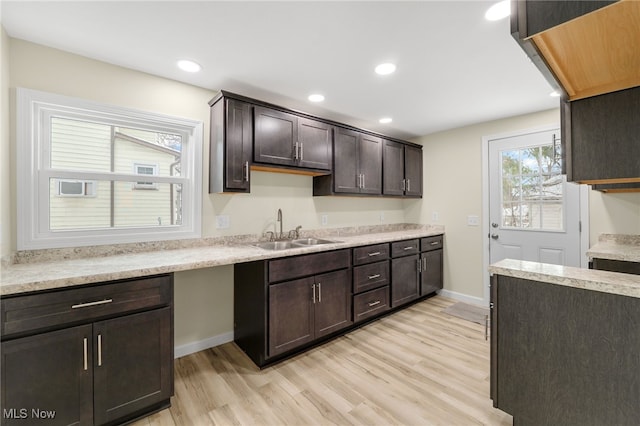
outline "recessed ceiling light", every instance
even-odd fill
[[[308,96],[308,100],[312,102],[321,102],[325,100],[325,99],[324,95],[320,94],[312,94]]]
[[[556,90],[552,91],[549,95],[552,97],[560,97],[561,95],[559,91]]]
[[[510,15],[510,0],[503,0],[497,3],[496,3],[487,10],[485,14],[485,19],[492,21],[496,21],[504,18]]]
[[[393,73],[396,69],[396,65],[392,63],[384,63],[379,65],[375,67],[375,72],[380,75],[387,75]]]
[[[382,118],[378,121],[382,124],[387,124],[392,122],[392,118],[388,117],[383,117],[385,118]]]
[[[179,60],[177,63],[178,67],[184,71],[193,73],[198,72],[201,70],[201,66],[197,63],[193,61],[189,60]]]

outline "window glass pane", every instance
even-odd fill
[[[181,176],[181,154],[182,144],[180,135],[152,132],[127,128],[115,127],[114,148],[114,173],[131,173],[164,176]]]
[[[99,172],[110,172],[110,126],[90,122],[53,117],[51,121],[51,157],[50,164],[52,168],[71,170],[89,170]]]
[[[182,184],[155,183],[155,191],[140,191],[135,189],[137,182],[99,181],[91,181],[87,182],[94,194],[93,196],[74,197],[58,196],[60,179],[50,179],[50,230],[85,229],[98,229],[137,226],[169,226],[182,224]]]
[[[564,178],[561,174],[559,145],[548,144],[514,151],[501,151],[502,167],[502,226],[507,227],[542,230],[563,230],[563,198]]]

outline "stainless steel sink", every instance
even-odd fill
[[[318,245],[335,243],[337,241],[328,240],[324,239],[308,238],[303,239],[280,241],[275,241],[263,242],[252,244],[255,246],[267,250],[282,250],[305,247],[313,246]]]
[[[334,243],[335,241],[328,240],[324,239],[308,238],[304,238],[306,239],[300,239],[292,240],[292,243],[297,245],[308,246],[309,246]]]
[[[255,243],[255,246],[263,249],[270,250],[282,250],[300,247],[299,245],[293,245],[291,241],[272,241],[268,242]]]

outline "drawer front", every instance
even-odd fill
[[[353,270],[353,289],[354,293],[359,293],[383,286],[388,285],[389,281],[390,268],[388,259],[384,261],[355,267]]]
[[[277,282],[301,277],[314,275],[340,269],[348,268],[351,262],[349,249],[333,251],[285,258],[269,261],[269,282]]]
[[[381,244],[362,247],[354,248],[353,251],[353,261],[354,265],[358,265],[365,264],[387,259],[389,258],[389,243],[384,243],[386,244]]]
[[[421,238],[421,250],[422,252],[434,250],[443,248],[443,238],[442,234],[437,236]]]
[[[3,338],[54,328],[58,326],[88,322],[100,318],[163,306],[170,305],[173,299],[173,275],[165,275],[146,278],[101,284],[92,286],[30,295],[5,298],[0,300],[2,319],[0,332]]]
[[[419,253],[419,239],[411,239],[413,240],[408,240],[391,243],[391,247],[392,257],[400,257]]]
[[[377,315],[381,314],[389,309],[389,285],[381,288],[373,290],[360,294],[354,296],[354,322],[358,322]]]

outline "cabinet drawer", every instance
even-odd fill
[[[354,296],[354,322],[358,322],[370,317],[375,316],[389,309],[389,285],[381,288],[373,290],[360,294]]]
[[[381,244],[362,247],[354,248],[353,251],[353,261],[354,265],[358,265],[370,263],[375,262],[389,258],[389,244],[385,243],[386,244]]]
[[[443,238],[442,234],[437,236],[421,238],[421,250],[422,252],[440,249],[443,247]]]
[[[403,241],[395,242],[391,244],[391,249],[392,257],[398,257],[416,254],[419,253],[419,239],[413,239],[411,240],[407,240]]]
[[[285,258],[269,261],[269,282],[275,282],[327,272],[340,269],[348,268],[350,265],[350,254],[348,249]]]
[[[389,284],[389,260],[355,267],[353,271],[353,289],[354,293],[359,293]]]
[[[3,339],[9,336],[53,328],[57,326],[75,324],[124,313],[138,311],[171,304],[173,294],[172,275],[165,275],[146,278],[101,284],[88,287],[71,289],[38,294],[5,298],[0,300],[2,314],[0,329]]]

